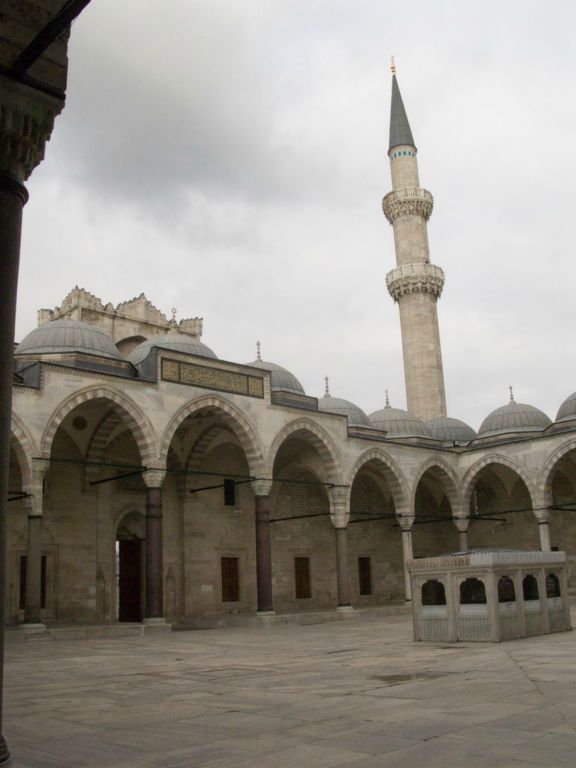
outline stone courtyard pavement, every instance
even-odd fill
[[[13,768],[50,768],[57,766],[124,768],[225,768],[327,768],[333,766],[357,768],[482,768],[572,766],[576,765],[576,632],[494,645],[460,644],[455,646],[412,643],[409,616],[373,620],[263,628],[233,628],[168,634],[157,638],[68,641],[33,641],[7,647],[6,735],[14,757]]]

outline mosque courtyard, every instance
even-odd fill
[[[10,642],[7,649],[6,730],[15,768],[50,768],[57,766],[124,768],[188,768],[205,767],[264,768],[395,767],[490,768],[573,765],[576,751],[575,633],[571,632],[498,644],[425,644],[412,642],[409,615],[361,620],[261,628],[243,627],[170,633],[160,637]]]

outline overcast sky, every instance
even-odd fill
[[[369,413],[383,406],[386,388],[395,407],[406,407],[398,310],[386,291],[385,275],[395,264],[392,230],[381,212],[381,197],[391,189],[387,144],[391,78],[388,57],[396,55],[399,82],[418,149],[421,184],[435,195],[435,209],[429,224],[431,261],[446,270],[446,286],[438,305],[449,413],[478,427],[486,413],[506,402],[510,383],[518,401],[537,405],[554,418],[561,401],[576,389],[574,224],[576,148],[576,4],[567,0],[515,0],[475,3],[435,0],[396,3],[372,0],[94,0],[72,28],[67,106],[57,122],[43,162],[29,181],[30,201],[25,208],[17,340],[36,326],[36,309],[58,305],[75,283],[113,304],[143,293],[167,315],[176,306],[179,317],[204,316],[204,340],[221,359],[252,362],[257,338],[262,340],[263,357],[290,368],[311,395],[322,395],[324,375],[330,375],[332,395],[352,400]]]

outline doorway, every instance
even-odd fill
[[[144,613],[143,609],[144,595],[144,556],[145,520],[143,514],[136,512],[131,512],[123,518],[118,526],[116,537],[116,589],[117,621],[122,622],[142,622]]]

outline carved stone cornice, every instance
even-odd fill
[[[427,220],[430,218],[433,208],[433,197],[430,192],[422,188],[407,188],[388,193],[383,199],[382,204],[382,208],[385,215],[390,224],[393,224],[395,220],[402,216],[411,215],[418,215]]]
[[[390,271],[386,277],[387,287],[391,296],[396,302],[404,295],[416,293],[428,293],[440,298],[445,280],[444,272],[440,267],[427,263],[402,265]]]
[[[28,178],[34,169],[44,158],[45,146],[51,135],[55,118],[63,110],[64,102],[21,83],[20,84],[0,75],[0,89],[2,93],[0,100],[0,171],[10,175],[22,182]]]

